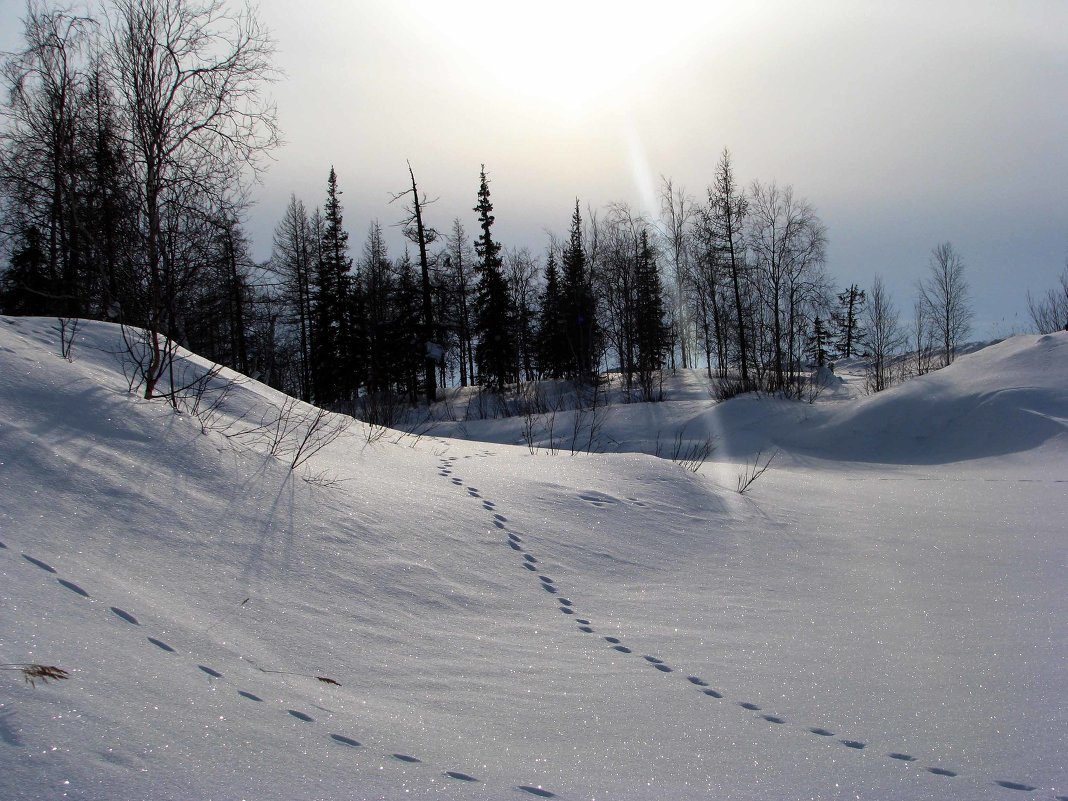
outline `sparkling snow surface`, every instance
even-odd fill
[[[953,366],[873,397],[859,397],[848,380],[810,404],[749,397],[713,405],[696,372],[675,379],[665,403],[608,406],[601,432],[612,453],[574,455],[521,445],[523,419],[445,424],[422,438],[391,432],[377,440],[359,423],[293,473],[262,438],[228,436],[267,420],[285,398],[252,381],[231,390],[213,426],[128,394],[115,326],[83,323],[69,363],[59,357],[55,320],[0,318],[0,662],[57,664],[72,678],[31,687],[17,671],[0,671],[0,799],[605,799],[1068,799],[1068,334],[1017,337],[960,358]],[[683,427],[690,438],[715,437],[717,451],[696,475],[649,453]],[[782,452],[745,496],[734,492],[737,475],[758,450]]]

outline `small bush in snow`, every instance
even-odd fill
[[[769,468],[771,463],[778,454],[777,450],[761,463],[762,455],[762,451],[758,451],[752,462],[747,461],[744,470],[737,476],[737,493],[744,494],[754,482],[762,476]]]

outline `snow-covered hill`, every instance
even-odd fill
[[[114,326],[83,324],[70,363],[60,358],[54,320],[0,318],[0,662],[61,665],[72,678],[31,687],[17,671],[0,671],[0,798],[7,799],[486,799],[550,797],[565,799],[1068,799],[1068,594],[1064,593],[1068,482],[1068,335],[1018,337],[961,359],[952,367],[875,397],[801,404],[743,397],[717,407],[696,392],[660,406],[613,407],[602,428],[627,453],[532,455],[499,421],[498,443],[374,433],[358,423],[291,472],[293,441],[252,430],[277,419],[286,399],[252,381],[232,387],[211,423],[129,395]],[[680,424],[716,436],[719,460],[695,474],[641,452],[644,443]],[[745,497],[731,491],[747,456],[773,446],[783,453]]]

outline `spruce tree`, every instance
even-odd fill
[[[852,284],[847,290],[837,295],[838,301],[838,309],[834,311],[832,318],[838,333],[837,339],[835,344],[840,357],[847,358],[858,354],[863,346],[863,327],[859,321],[866,299],[865,291],[859,288],[856,284]]]
[[[812,334],[806,340],[806,349],[809,356],[816,366],[821,367],[827,363],[829,356],[830,333],[822,318],[817,316],[814,321]]]
[[[564,316],[564,301],[554,252],[550,251],[545,271],[545,285],[541,299],[538,332],[538,364],[541,377],[555,379],[563,377],[569,362],[569,346],[566,335],[566,324]]]
[[[460,218],[455,218],[448,239],[448,249],[444,261],[444,277],[448,284],[450,324],[456,333],[461,388],[475,383],[475,374],[472,337],[472,299],[477,270],[471,251],[471,245]]]
[[[368,364],[367,302],[362,275],[357,269],[342,276],[343,287],[342,296],[343,305],[342,325],[342,359],[339,365],[341,373],[340,385],[343,399],[352,400],[358,397],[361,388],[367,384]]]
[[[46,298],[51,287],[46,270],[46,257],[43,247],[41,232],[33,225],[23,231],[10,258],[10,268],[0,276],[0,313],[12,315],[42,315],[48,312],[48,308],[41,298]]]
[[[391,353],[393,332],[392,327],[391,307],[395,285],[393,266],[389,259],[380,224],[376,219],[371,225],[365,245],[360,273],[365,311],[365,324],[367,347],[367,376],[366,385],[369,393],[378,393],[390,389]]]
[[[562,294],[564,332],[569,348],[569,356],[566,366],[567,374],[574,379],[584,383],[591,380],[595,372],[598,332],[596,317],[596,304],[592,292],[582,240],[582,223],[578,201],[576,200],[568,241],[562,253],[563,281]]]
[[[665,308],[662,285],[656,260],[649,243],[647,231],[643,229],[640,235],[639,256],[635,274],[635,343],[637,351],[637,367],[639,382],[646,400],[654,399],[653,384],[655,374],[662,368],[669,341],[669,328],[665,323]]]
[[[407,398],[410,403],[417,404],[420,393],[420,375],[423,371],[425,351],[421,310],[422,296],[420,279],[408,251],[396,264],[397,279],[393,295],[391,329],[392,356],[390,360],[390,369],[393,384],[397,392]]]
[[[316,264],[316,283],[313,314],[312,359],[315,399],[320,405],[333,403],[347,396],[352,382],[346,380],[345,370],[350,368],[347,323],[349,283],[347,279],[352,264],[348,254],[348,235],[343,226],[342,208],[335,170],[331,167],[328,182],[328,194],[321,221]]]
[[[478,212],[481,232],[475,243],[476,252],[479,259],[479,280],[477,289],[475,329],[479,340],[476,349],[476,361],[479,372],[479,384],[496,387],[498,392],[503,392],[505,386],[514,376],[515,368],[513,357],[515,352],[513,322],[507,287],[502,270],[501,245],[492,238],[492,226],[495,220],[484,164],[481,170],[477,204],[474,210]]]

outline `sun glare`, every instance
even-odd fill
[[[672,16],[651,12],[647,6],[639,12],[634,4],[550,0],[539,4],[533,14],[529,5],[501,4],[488,9],[484,4],[442,3],[427,9],[423,18],[446,44],[451,58],[464,60],[472,70],[471,81],[491,81],[519,102],[531,102],[574,113],[588,107],[606,108],[625,103],[628,87],[663,61],[686,35],[687,26],[676,23]]]

